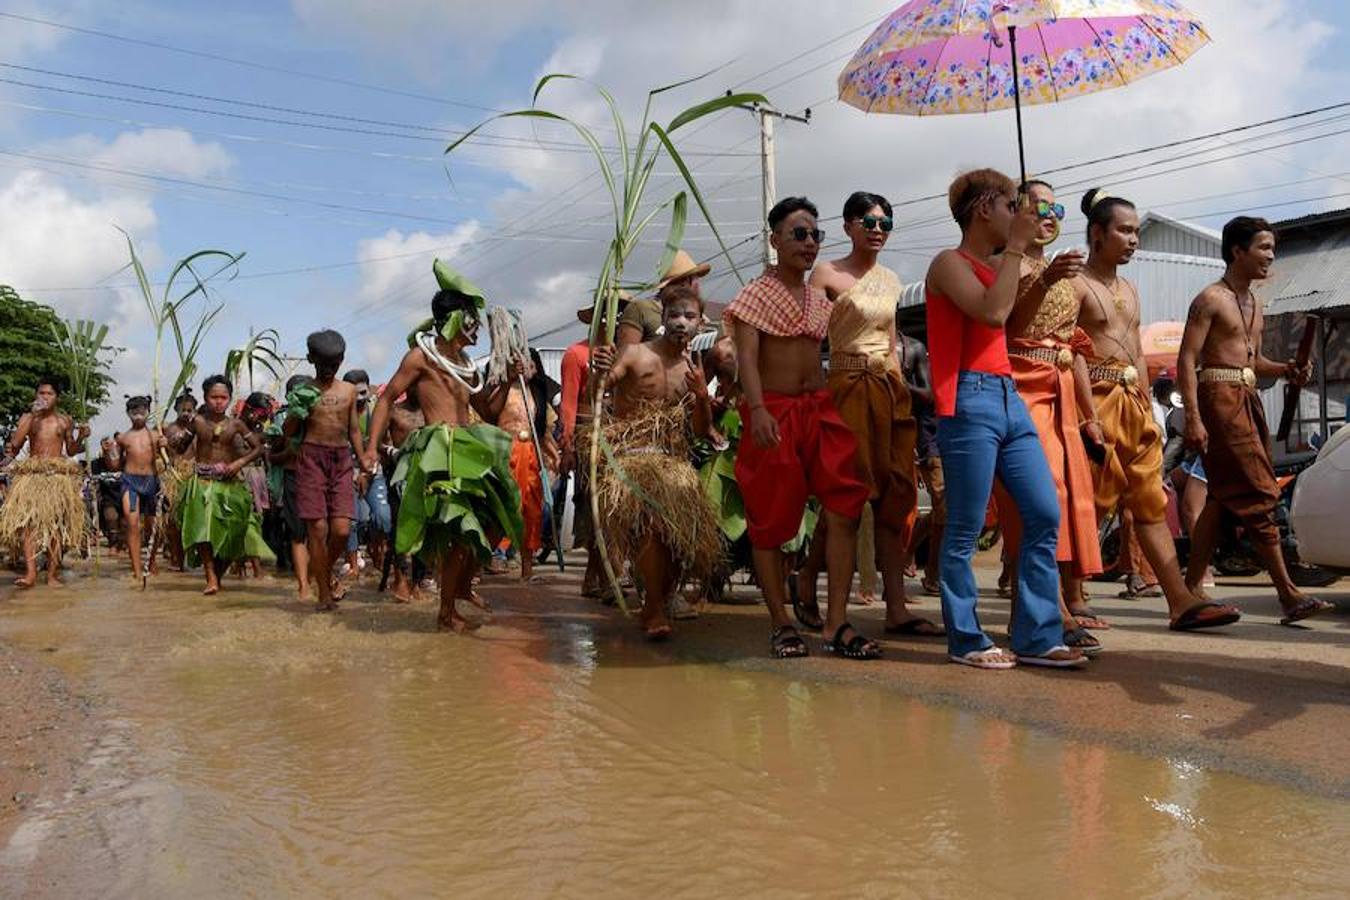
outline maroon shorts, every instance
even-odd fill
[[[296,467],[297,505],[299,517],[306,521],[340,518],[355,518],[355,491],[353,481],[354,466],[351,451],[347,446],[334,447],[308,443],[302,443]]]

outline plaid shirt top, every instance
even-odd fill
[[[799,302],[773,269],[767,269],[763,275],[744,286],[723,314],[734,323],[743,323],[770,335],[781,337],[810,337],[822,342],[827,333],[832,305],[824,292],[808,284],[804,286],[805,304]]]

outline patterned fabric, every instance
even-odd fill
[[[902,287],[899,277],[892,270],[877,264],[834,300],[829,320],[829,339],[831,352],[859,354],[888,354],[890,350],[890,336]]]
[[[1080,305],[1077,293],[1068,279],[1055,282],[1047,289],[1036,315],[1021,335],[1009,335],[1034,340],[1054,338],[1066,343],[1072,340],[1078,317]]]
[[[805,303],[799,302],[771,268],[761,276],[743,287],[724,313],[724,318],[751,326],[767,334],[780,337],[810,337],[821,342],[827,334],[832,305],[824,293],[808,284],[804,285]]]
[[[923,115],[983,112],[1014,106],[1009,25],[1018,26],[1018,70],[1021,104],[1050,103],[1123,85],[1181,63],[1210,40],[1196,16],[1174,0],[962,0],[913,0],[889,16],[863,44],[837,79],[840,99],[866,111]],[[1002,47],[991,42],[989,19],[995,2],[1004,9],[992,15]]]

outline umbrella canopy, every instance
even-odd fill
[[[839,99],[867,112],[924,115],[982,113],[1022,104],[1048,103],[1120,86],[1178,64],[1210,40],[1197,17],[1174,0],[912,0],[887,17],[852,58],[838,78]],[[1003,39],[1009,27],[1016,28],[1016,91],[1014,86],[1013,43]]]

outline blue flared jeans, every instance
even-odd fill
[[[982,628],[976,612],[977,590],[972,561],[985,519],[995,473],[1000,478],[1017,506],[1024,529],[1017,570],[1017,602],[1012,622],[1012,649],[1020,655],[1037,655],[1063,642],[1061,617],[1058,608],[1059,577],[1056,560],[1059,512],[1055,483],[1035,428],[1011,377],[963,370],[959,376],[955,415],[938,419],[937,436],[946,483],[947,518],[940,555],[941,601],[950,654],[959,656],[994,645]]]

